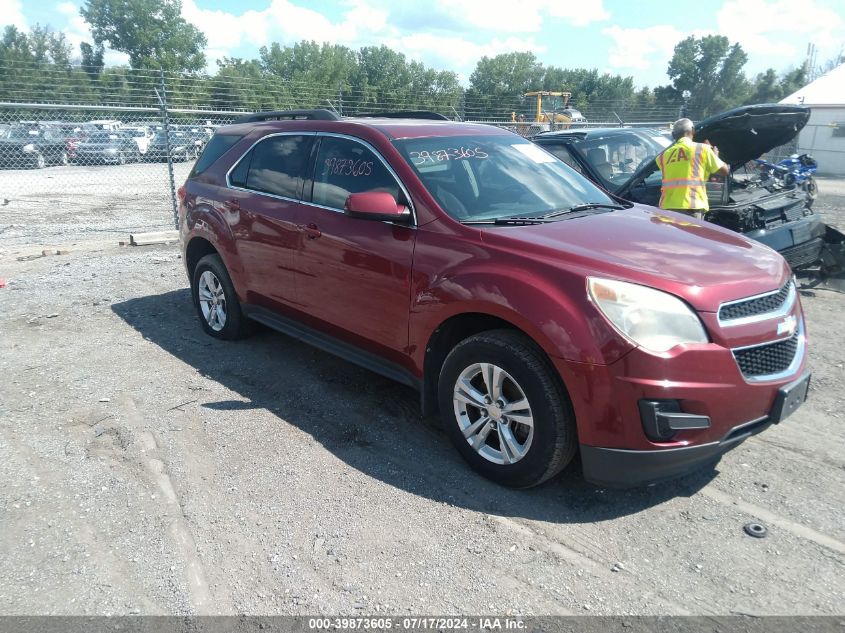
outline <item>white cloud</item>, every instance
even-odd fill
[[[23,13],[21,0],[0,0],[0,26],[14,25],[21,30],[27,30],[27,23]]]
[[[561,0],[536,0],[525,5],[515,4],[513,0],[463,0],[459,3],[452,0],[436,0],[433,4],[432,10],[452,17],[462,24],[478,29],[515,33],[536,32],[541,30],[547,18],[563,20],[575,26],[582,26],[609,18],[611,14],[603,7],[603,0],[581,0],[575,4]]]
[[[687,35],[672,25],[657,25],[646,28],[625,28],[615,25],[602,30],[603,34],[609,36],[614,42],[608,52],[608,64],[615,69],[637,69],[642,70],[661,65],[666,65],[673,54],[674,46]]]
[[[819,49],[835,51],[844,42],[845,21],[840,13],[832,9],[820,6],[813,0],[794,1],[790,0],[727,0],[717,14],[718,32],[734,42],[738,42],[749,55],[753,55],[795,60],[802,56],[807,42],[814,42]]]
[[[66,18],[65,24],[59,28],[65,35],[69,44],[73,47],[72,55],[78,58],[82,55],[79,47],[82,42],[94,43],[88,25],[79,13],[80,7],[72,2],[66,1],[56,5],[56,11]],[[106,66],[128,65],[129,61],[129,56],[121,52],[106,49],[104,56],[104,62]]]
[[[570,22],[575,26],[585,26],[593,22],[598,22],[610,18],[611,14],[604,8],[602,0],[581,0],[576,3],[565,2],[558,0],[553,0],[546,6],[550,16],[563,19]]]
[[[482,44],[478,44],[458,36],[447,36],[428,33],[415,33],[398,39],[385,41],[386,45],[396,50],[400,50],[409,57],[423,62],[436,68],[447,68],[455,71],[462,82],[466,83],[479,58],[486,56],[493,56],[503,53],[517,51],[531,51],[538,55],[545,52],[548,48],[539,44],[532,38],[509,37],[504,39],[495,38]]]

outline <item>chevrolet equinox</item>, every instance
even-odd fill
[[[217,130],[180,191],[180,236],[193,299],[202,329],[212,337],[230,340],[246,336],[253,320],[301,339],[420,391],[423,415],[439,411],[446,433],[467,462],[482,475],[508,486],[529,487],[555,476],[580,452],[584,478],[599,485],[634,486],[669,478],[718,461],[724,452],[789,415],[805,400],[808,387],[804,319],[795,283],[786,261],[772,249],[715,225],[613,198],[536,144],[496,127],[452,122],[432,113],[416,112],[342,118],[324,109],[251,114]]]

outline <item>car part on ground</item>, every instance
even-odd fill
[[[837,229],[825,225],[811,207],[816,191],[808,178],[802,183],[792,175],[795,169],[755,169],[760,165],[756,161],[762,154],[794,138],[809,119],[809,107],[765,104],[737,108],[702,121],[696,127],[696,142],[708,141],[719,148],[720,156],[731,165],[732,171],[728,180],[715,178],[707,185],[711,209],[704,219],[759,241],[780,252],[795,270],[821,264],[829,271],[845,268],[845,260],[838,246],[844,237]],[[573,130],[537,135],[534,141],[616,196],[639,203],[657,206],[660,197],[661,177],[655,159],[670,143],[658,130],[642,128],[607,128],[588,130]]]
[[[205,332],[217,338],[239,338],[253,319],[417,389],[424,414],[439,410],[447,433],[473,469],[503,484],[518,487],[537,485],[558,473],[579,449],[585,477],[603,485],[642,485],[713,463],[746,438],[782,421],[806,398],[808,382],[803,314],[788,266],[776,252],[718,226],[687,221],[684,216],[617,201],[533,143],[497,128],[444,121],[416,113],[417,119],[341,117],[325,110],[253,114],[217,130],[180,191],[180,237],[197,313]]]

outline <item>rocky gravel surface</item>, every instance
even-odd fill
[[[114,232],[94,238],[85,226],[93,211],[86,209],[78,221],[62,212],[27,218],[2,207],[0,242],[0,388],[0,614],[405,614],[436,613],[561,614],[841,614],[845,583],[845,444],[844,291],[838,281],[801,276],[814,374],[810,399],[793,417],[731,451],[715,469],[649,488],[629,491],[600,490],[582,481],[576,465],[548,484],[526,492],[503,489],[471,473],[434,421],[421,418],[414,392],[287,337],[264,330],[238,344],[206,338],[195,319],[177,246],[117,247],[120,226],[156,226],[162,209],[135,209],[128,218],[105,210],[101,227]],[[845,182],[824,180],[818,208],[844,228]],[[765,524],[769,536],[756,540],[742,530],[751,520]],[[39,256],[43,249],[68,250],[66,255]]]

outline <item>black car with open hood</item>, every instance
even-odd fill
[[[795,269],[819,264],[829,269],[845,266],[845,236],[822,222],[812,209],[812,195],[793,181],[759,170],[755,159],[795,138],[808,121],[811,110],[803,105],[761,104],[736,108],[710,117],[696,124],[695,142],[708,142],[719,148],[721,158],[731,166],[731,176],[708,183],[710,210],[704,218],[708,221],[742,233],[779,251]],[[662,178],[655,159],[672,143],[665,132],[656,128],[624,128],[576,129],[540,134],[532,140],[619,198],[658,207]]]
[[[710,117],[696,124],[694,140],[698,142],[708,141],[719,149],[721,158],[733,167],[742,165],[759,157],[775,148],[791,141],[803,129],[810,117],[810,108],[798,105],[774,104],[760,104],[740,107]]]

